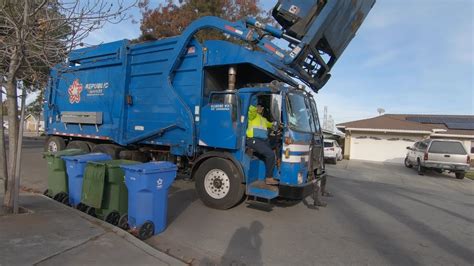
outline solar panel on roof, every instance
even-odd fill
[[[451,117],[447,119],[445,119],[446,124],[447,123],[470,123],[474,124],[474,117]]]
[[[450,129],[467,130],[474,130],[474,123],[445,123],[445,124],[449,130]]]
[[[444,117],[432,117],[430,118],[431,122],[429,123],[436,124],[443,124],[444,122]]]
[[[407,117],[406,120],[414,122],[423,123],[432,123],[432,121],[430,117],[423,117],[415,116],[413,117]]]
[[[472,117],[462,117],[442,116],[408,116],[410,117],[406,117],[406,120],[414,122],[422,123],[435,124],[444,124],[450,123],[460,124],[458,123],[465,124],[474,124],[474,116]]]

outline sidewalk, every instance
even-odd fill
[[[6,215],[0,212],[0,265],[144,265],[185,265],[184,263],[151,247],[131,235],[120,229],[42,196],[37,194],[25,193],[20,196],[21,206],[29,210],[29,213],[14,215]]]

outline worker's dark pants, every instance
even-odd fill
[[[265,176],[268,177],[273,177],[273,170],[275,166],[275,155],[268,141],[262,139],[256,138],[248,138],[247,141],[247,147],[248,147],[254,150],[254,154],[261,160],[265,162],[266,172]]]
[[[326,178],[328,177],[324,176],[321,180],[321,192],[324,193],[326,192],[326,184],[327,180]]]

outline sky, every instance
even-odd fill
[[[413,0],[409,1],[391,0],[378,0],[347,49],[332,69],[332,77],[326,85],[316,96],[321,118],[324,106],[328,107],[328,113],[334,118],[335,124],[378,116],[377,109],[382,108],[388,113],[421,114],[474,114],[474,0]],[[122,39],[133,39],[140,35],[139,24],[129,20],[116,24],[110,24],[99,30],[94,32],[86,39],[86,43],[95,44]],[[260,0],[263,9],[270,10],[277,1]],[[142,19],[138,7],[129,11],[136,21]],[[149,1],[155,6],[161,1]]]

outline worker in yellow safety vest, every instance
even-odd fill
[[[276,185],[280,182],[273,178],[273,172],[275,165],[275,155],[268,141],[268,133],[267,129],[272,127],[274,125],[264,117],[262,115],[264,109],[262,105],[258,104],[256,106],[250,105],[248,113],[248,125],[246,133],[247,137],[246,143],[249,148],[253,149],[255,153],[258,158],[264,161],[266,170],[265,179],[265,183],[269,185]]]

